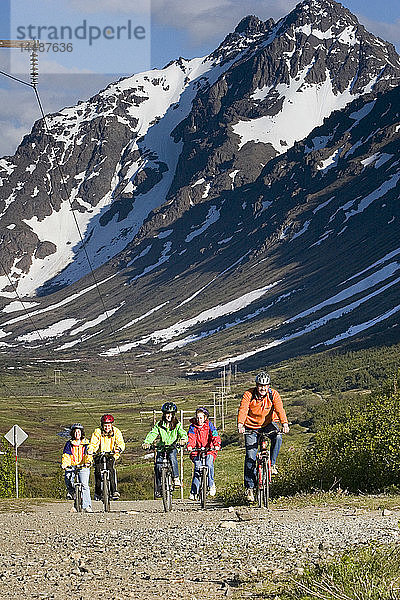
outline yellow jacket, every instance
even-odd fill
[[[62,461],[61,465],[63,469],[70,467],[77,466],[84,467],[89,465],[91,461],[88,455],[88,445],[89,443],[87,439],[81,439],[77,445],[74,440],[70,440],[65,444],[62,457]]]
[[[92,434],[88,448],[88,452],[89,456],[103,452],[114,452],[114,456],[116,460],[119,458],[121,452],[125,450],[125,443],[121,431],[114,426],[110,434],[105,434],[101,428],[96,428]]]

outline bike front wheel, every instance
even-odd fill
[[[161,474],[161,487],[164,510],[166,513],[172,509],[172,478],[171,474],[168,469],[163,468]]]
[[[201,506],[204,510],[206,508],[207,490],[208,469],[206,467],[202,469],[202,473],[200,487],[200,496]]]
[[[271,469],[271,464],[270,459],[264,458],[262,466],[263,490],[264,491],[263,496],[263,505],[267,508],[269,507],[270,491]]]
[[[257,497],[258,507],[260,508],[264,506],[265,490],[264,483],[263,462],[259,460],[257,467]]]
[[[109,479],[106,475],[103,480],[102,493],[102,499],[104,507],[104,511],[106,512],[110,512],[110,484]]]
[[[82,512],[82,489],[80,484],[77,484],[75,488],[74,506],[76,511],[78,512]]]

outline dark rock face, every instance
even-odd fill
[[[331,0],[305,0],[280,22],[262,21],[254,16],[245,17],[206,60],[174,61],[163,69],[119,81],[89,100],[48,118],[48,129],[39,120],[13,156],[0,161],[1,262],[9,276],[2,279],[3,305],[8,303],[15,286],[22,297],[37,294],[44,307],[68,301],[72,284],[77,300],[57,314],[57,320],[94,321],[93,332],[76,337],[72,330],[55,336],[54,346],[66,352],[77,344],[90,352],[109,351],[112,344],[101,322],[103,310],[86,290],[93,284],[87,259],[104,285],[122,345],[156,361],[161,349],[168,365],[182,360],[190,368],[240,356],[251,366],[275,356],[328,347],[369,330],[369,321],[379,334],[395,317],[396,266],[391,259],[398,248],[394,231],[398,218],[398,121],[400,62],[394,48],[366,31],[349,11]],[[16,326],[6,320],[4,343],[16,339],[33,349],[24,336],[31,326],[21,319]],[[43,329],[56,323],[50,308],[40,318]],[[163,308],[162,326],[150,316]],[[270,283],[271,291],[255,292]]]

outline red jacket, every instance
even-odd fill
[[[267,394],[264,398],[260,398],[257,393],[257,388],[253,388],[246,391],[242,398],[238,413],[238,424],[242,424],[251,429],[257,429],[263,427],[272,422],[288,423],[288,421],[280,395],[276,390],[269,388]]]
[[[221,446],[221,439],[213,423],[207,419],[202,426],[198,425],[197,421],[194,417],[191,421],[191,424],[188,431],[188,441],[187,446],[194,448],[206,447],[211,449],[207,454],[212,454],[215,460],[217,453],[214,446]],[[197,456],[198,452],[194,451],[189,455],[192,460]]]

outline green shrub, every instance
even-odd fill
[[[313,438],[309,448],[291,453],[286,452],[279,457],[280,473],[274,480],[271,492],[275,495],[285,495],[318,489],[327,490],[339,487],[352,492],[379,492],[394,486],[400,486],[400,394],[391,388],[369,395],[365,395],[346,405],[341,398],[330,405],[324,417],[319,420],[320,427]]]
[[[16,496],[15,473],[15,455],[8,445],[6,448],[0,441],[0,451],[5,453],[0,456],[0,498],[8,498]],[[18,482],[19,486],[19,496],[23,496],[24,492],[24,476],[19,472]]]
[[[370,546],[360,550],[347,552],[339,558],[323,565],[317,565],[306,571],[305,575],[289,583],[284,583],[279,597],[283,600],[310,600],[316,598],[323,600],[336,600],[340,599],[357,600],[398,600],[400,596],[400,549],[397,545],[388,547],[380,546]]]
[[[24,489],[24,497],[31,498],[46,498],[65,499],[66,493],[66,489],[64,481],[64,473],[60,467],[53,473],[47,475],[33,472],[24,472],[24,480],[25,484]]]
[[[229,484],[220,490],[217,495],[217,499],[222,502],[223,502],[225,506],[244,506],[247,502],[245,494],[245,490],[242,483],[232,483],[234,484]]]

